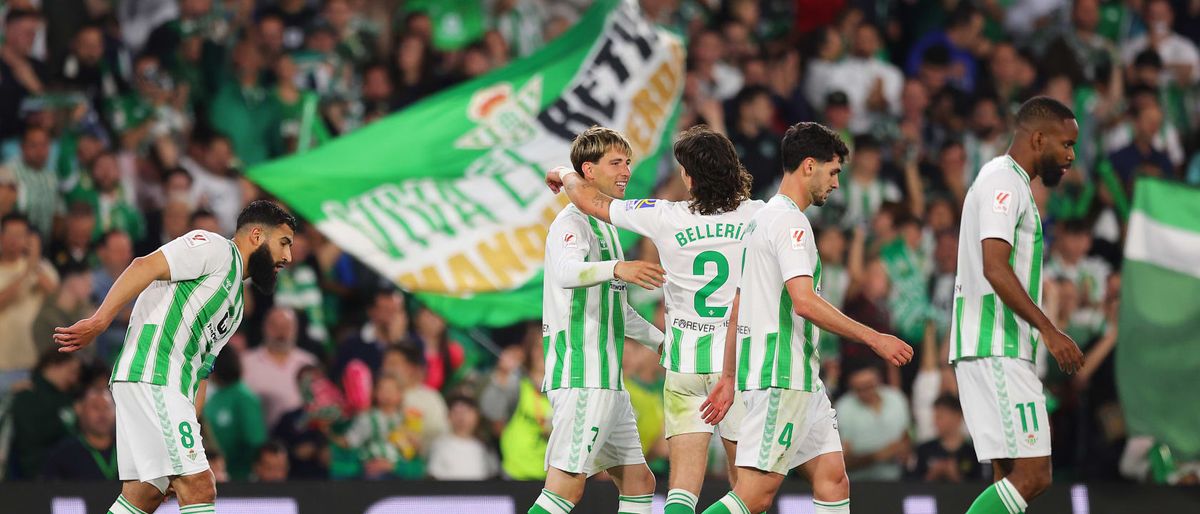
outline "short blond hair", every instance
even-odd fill
[[[610,128],[595,126],[578,135],[573,141],[571,147],[570,157],[573,168],[578,172],[583,173],[582,165],[586,162],[597,163],[609,149],[615,148],[625,152],[628,157],[633,158],[631,145],[624,136]]]

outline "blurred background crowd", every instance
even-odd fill
[[[919,356],[905,369],[888,369],[863,346],[822,337],[823,378],[835,402],[852,480],[964,481],[985,479],[990,470],[976,464],[945,355],[953,289],[961,201],[982,164],[1006,151],[1015,107],[1033,95],[1049,95],[1074,108],[1081,129],[1074,168],[1054,191],[1033,183],[1046,234],[1045,309],[1085,350],[1083,371],[1065,377],[1045,354],[1037,360],[1051,399],[1055,473],[1070,478],[1194,483],[1198,467],[1172,461],[1151,439],[1127,437],[1113,378],[1122,243],[1136,176],[1157,176],[1200,184],[1200,0],[641,0],[646,17],[687,37],[687,79],[679,130],[703,122],[730,136],[754,181],[753,196],[769,198],[781,174],[778,144],[784,129],[799,121],[821,121],[841,133],[854,151],[837,190],[825,206],[811,211],[824,265],[823,295],[850,316],[909,341]],[[53,350],[52,330],[89,315],[130,260],[196,227],[231,236],[239,209],[265,194],[241,175],[244,169],[354,131],[431,94],[530,54],[577,22],[589,0],[8,0],[0,2],[0,328],[0,471],[7,480],[115,480],[114,411],[105,383],[126,329],[118,322],[85,352],[64,355]],[[221,480],[367,479],[540,479],[550,420],[549,402],[538,390],[543,370],[539,320],[503,328],[455,327],[389,284],[311,227],[302,227],[273,296],[248,289],[245,322],[215,363],[203,415],[205,448]],[[656,473],[666,473],[659,357],[633,343],[625,352],[625,372],[645,449]],[[673,200],[688,196],[671,162],[663,162],[654,195]],[[662,327],[661,301],[651,293],[637,299]],[[655,247],[644,239],[630,255],[655,261]]]

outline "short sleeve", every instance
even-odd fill
[[[191,280],[226,268],[231,257],[230,248],[222,236],[208,231],[194,230],[167,243],[158,249],[166,258],[170,271],[172,282]]]
[[[663,218],[671,202],[659,199],[634,199],[636,200],[613,201],[609,208],[609,217],[613,225],[619,228],[626,229],[647,237],[652,237],[659,232],[659,227],[663,226]]]
[[[780,269],[781,277],[784,282],[798,276],[813,276],[815,272],[816,254],[816,248],[811,226],[802,213],[796,212],[790,212],[776,219],[770,226],[769,236],[774,247]]]
[[[1025,207],[1026,197],[1023,193],[1024,185],[1014,174],[1013,180],[990,180],[985,183],[976,184],[979,196],[975,205],[975,213],[979,221],[979,235],[980,241],[987,239],[1001,239],[1013,245],[1015,232],[1021,212]]]

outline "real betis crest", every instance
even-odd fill
[[[522,88],[514,93],[512,85],[506,82],[479,90],[472,95],[467,111],[468,118],[479,125],[455,141],[455,147],[462,149],[487,149],[517,145],[534,139],[538,133],[536,118],[538,114],[542,91],[542,76],[538,74],[531,77]]]

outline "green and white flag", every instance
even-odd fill
[[[1139,179],[1135,187],[1133,210],[1128,223],[1123,270],[1116,363],[1117,381],[1121,403],[1130,432],[1139,435],[1150,435],[1171,449],[1176,460],[1200,457],[1200,397],[1196,393],[1200,368],[1200,189],[1158,179]]]
[[[568,200],[551,194],[543,184],[545,169],[568,162],[570,143],[577,133],[597,124],[621,131],[630,140],[636,164],[627,194],[631,199],[646,195],[653,185],[661,152],[669,149],[684,83],[684,45],[677,36],[646,21],[634,0],[599,0],[570,31],[527,58],[419,102],[405,110],[310,151],[254,167],[247,176],[294,209],[345,250],[426,302],[456,325],[499,325],[540,317],[542,264],[547,227]]]

